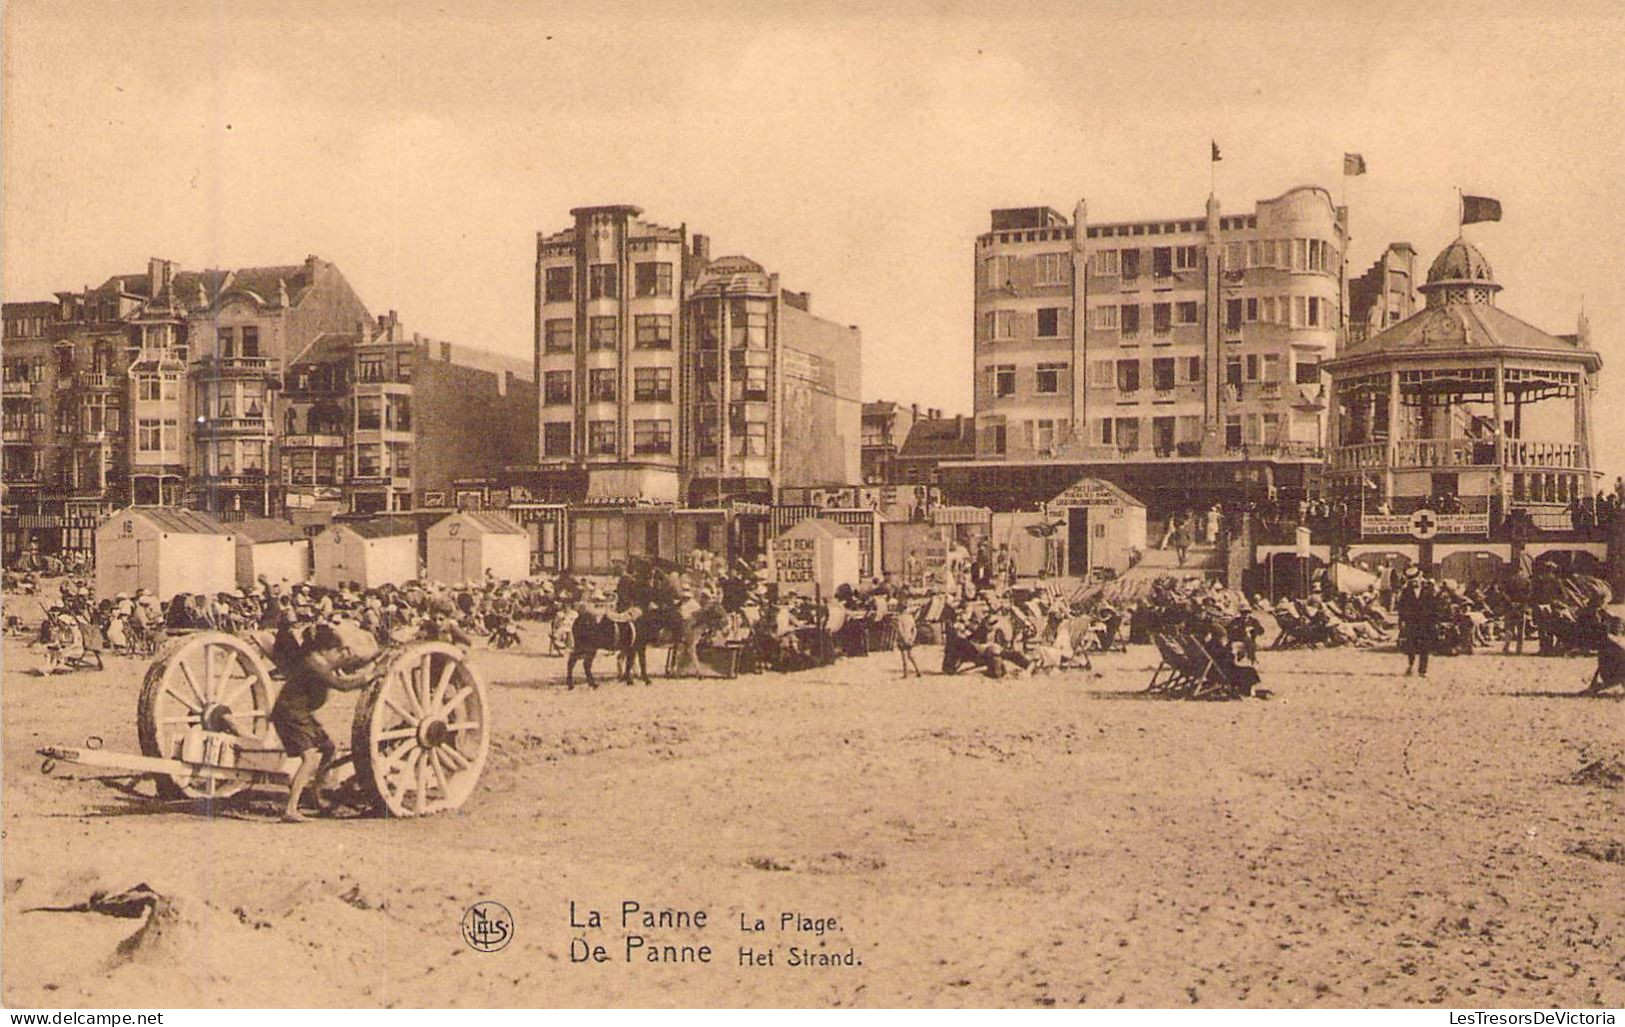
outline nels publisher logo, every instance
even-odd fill
[[[470,947],[480,952],[496,952],[507,946],[514,935],[514,924],[511,912],[502,904],[492,901],[483,901],[475,904],[466,911],[462,919],[461,928],[464,939]]]

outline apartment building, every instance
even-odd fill
[[[735,497],[768,502],[781,484],[849,483],[859,475],[861,340],[857,329],[811,314],[809,295],[781,289],[778,277],[745,256],[711,257],[707,237],[645,220],[635,205],[575,208],[571,228],[537,235],[535,369],[539,387],[539,465],[527,488],[556,500],[716,504]]]
[[[155,257],[144,274],[115,275],[96,288],[57,294],[56,301],[4,305],[4,547],[7,558],[26,546],[48,553],[87,550],[98,518],[128,504],[183,506],[229,515],[274,515],[288,508],[328,505],[337,510],[404,509],[450,487],[453,473],[533,459],[535,403],[526,365],[495,369],[470,365],[471,350],[404,336],[393,313],[375,321],[337,267],[312,255],[303,264],[193,272]],[[427,452],[409,430],[416,413],[461,428],[437,432]],[[516,434],[516,445],[493,439],[494,430]]]
[[[1140,496],[1152,507],[1194,505],[1281,489],[1301,490],[1319,460],[1325,410],[1320,362],[1334,355],[1343,318],[1343,262],[1347,219],[1323,188],[1302,186],[1229,215],[1212,196],[1200,217],[1092,222],[1082,201],[1070,219],[1047,206],[994,210],[989,230],[975,242],[975,460],[945,465],[945,481],[965,498],[1024,506],[1084,473],[1104,477]]]

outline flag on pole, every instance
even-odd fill
[[[1461,198],[1461,225],[1490,221],[1499,222],[1503,216],[1500,202],[1496,199],[1482,196],[1464,195]]]
[[[1215,141],[1211,141],[1211,162],[1220,162],[1222,159],[1220,149]]]
[[[1354,176],[1367,174],[1367,167],[1363,155],[1356,153],[1345,153],[1343,158],[1344,176]]]

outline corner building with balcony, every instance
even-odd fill
[[[539,465],[528,487],[551,502],[650,502],[717,506],[733,499],[771,503],[780,485],[849,484],[860,475],[859,330],[811,314],[809,295],[780,289],[778,277],[744,256],[710,257],[708,237],[646,221],[634,205],[575,208],[572,228],[537,235],[535,349],[539,404]]]
[[[994,210],[990,229],[975,241],[975,460],[944,464],[944,485],[953,500],[1011,508],[1031,508],[1085,474],[1109,480],[1145,501],[1153,517],[1219,502],[1301,497],[1320,464],[1325,407],[1321,363],[1333,355],[1343,314],[1342,261],[1346,243],[1346,215],[1320,187],[1297,187],[1244,213],[1224,214],[1211,196],[1201,217],[1094,223],[1080,200],[1071,222],[1049,207]]]

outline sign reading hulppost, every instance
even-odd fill
[[[1427,540],[1439,535],[1489,535],[1489,516],[1487,512],[1443,514],[1424,508],[1409,514],[1366,514],[1361,517],[1361,530],[1363,535],[1408,535],[1420,540]]]

